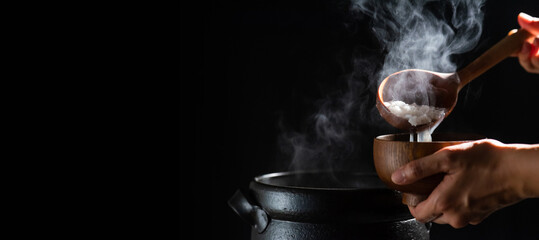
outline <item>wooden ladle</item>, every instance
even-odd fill
[[[520,50],[521,47],[524,42],[535,36],[522,28],[516,32],[504,38],[464,68],[455,73],[441,73],[418,69],[410,69],[397,72],[392,74],[383,80],[378,89],[377,100],[376,105],[381,115],[388,123],[397,128],[409,131],[421,131],[427,129],[443,120],[443,118],[434,120],[428,123],[417,126],[412,126],[407,119],[396,116],[384,105],[384,102],[396,100],[402,101],[408,104],[415,103],[419,105],[426,105],[445,109],[445,114],[444,118],[448,116],[456,104],[459,91],[468,83],[510,55]]]

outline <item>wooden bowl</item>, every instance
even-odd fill
[[[432,154],[445,147],[481,139],[485,137],[475,134],[441,133],[432,135],[432,142],[409,142],[410,134],[394,134],[378,136],[374,140],[373,154],[375,169],[380,179],[390,188],[402,192],[402,203],[414,206],[418,203],[426,198],[439,183],[443,179],[443,174],[439,174],[428,177],[409,185],[398,185],[393,183],[391,179],[391,174],[400,167],[413,160]]]

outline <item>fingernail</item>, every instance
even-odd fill
[[[399,184],[403,183],[405,181],[405,177],[403,172],[402,170],[398,170],[396,171],[392,174],[391,179],[394,183]]]

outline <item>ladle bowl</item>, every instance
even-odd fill
[[[381,115],[388,123],[397,128],[409,131],[421,131],[437,124],[450,114],[456,104],[459,91],[468,83],[513,53],[519,51],[523,43],[531,39],[535,36],[522,28],[514,33],[504,38],[464,68],[456,73],[441,73],[418,69],[410,69],[397,72],[392,74],[384,79],[378,88],[377,101],[376,105]],[[412,126],[406,118],[399,117],[394,114],[385,106],[384,102],[389,102],[395,100],[402,101],[408,104],[426,105],[444,109],[445,114],[442,119],[435,119],[431,122],[416,126]]]

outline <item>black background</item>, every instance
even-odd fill
[[[278,139],[285,125],[287,130],[303,131],[322,100],[341,94],[346,86],[344,77],[355,69],[350,60],[364,53],[378,67],[384,56],[369,53],[378,49],[376,41],[369,32],[368,19],[349,15],[346,1],[316,0],[312,1],[257,0],[253,1],[207,1],[203,8],[203,66],[200,73],[204,80],[196,84],[198,90],[195,123],[196,138],[195,161],[195,173],[211,173],[197,176],[193,181],[203,182],[202,178],[211,181],[197,188],[212,200],[204,204],[203,219],[196,222],[215,239],[249,239],[250,227],[227,206],[227,199],[239,188],[246,188],[253,177],[265,173],[288,170],[289,160],[279,152]],[[508,58],[469,84],[459,95],[459,101],[454,111],[437,129],[441,132],[473,132],[508,143],[539,143],[539,130],[536,111],[539,103],[539,75],[526,73],[515,58]],[[533,239],[530,235],[538,230],[531,230],[531,226],[539,226],[538,200],[527,200],[497,212],[478,225],[455,230],[447,226],[434,226],[431,239],[519,239]],[[482,37],[474,50],[454,58],[460,68],[464,66],[506,35],[509,30],[518,27],[516,17],[520,11],[539,17],[539,10],[533,1],[516,0],[512,1],[487,1],[483,9],[485,13]],[[377,116],[373,116],[374,123],[359,124],[361,136],[357,143],[364,149],[371,149],[373,136],[400,132],[386,124]],[[373,171],[371,151],[362,150],[354,155],[363,171]],[[372,91],[377,86],[367,86],[366,104],[374,104]]]

